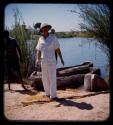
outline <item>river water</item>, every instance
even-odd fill
[[[108,61],[106,55],[104,52],[98,45],[99,44],[96,39],[92,38],[80,38],[74,37],[76,38],[60,38],[58,39],[59,41],[62,54],[65,64],[66,68],[68,66],[72,66],[82,64],[83,62],[90,61],[93,63],[94,67],[96,67],[100,68],[101,72],[101,75],[103,78],[107,76],[108,72],[107,73]],[[59,58],[58,57],[57,68],[63,67],[62,66],[62,65]],[[28,43],[34,43],[33,41],[31,42],[31,41]],[[34,56],[34,51],[31,51],[33,54]],[[31,45],[29,44],[30,46],[31,49]]]
[[[62,54],[63,58],[64,58],[65,66],[70,66],[77,65],[81,64],[86,61],[90,61],[93,62],[95,68],[96,67],[97,67],[101,69],[101,75],[102,77],[106,77],[107,73],[107,69],[108,61],[106,55],[103,51],[99,46],[98,44],[99,44],[96,39],[92,38],[62,38],[58,39],[59,41]],[[62,64],[60,63],[60,59],[58,59],[57,67],[62,67]]]

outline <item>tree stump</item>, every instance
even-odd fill
[[[86,74],[84,78],[84,89],[87,91],[103,91],[108,90],[108,85],[105,81],[104,79],[99,76],[95,74]]]

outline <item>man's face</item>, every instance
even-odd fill
[[[43,29],[42,27],[42,33],[44,36],[48,35],[49,28],[48,27],[44,27]]]

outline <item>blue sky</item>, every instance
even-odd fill
[[[10,28],[11,28],[12,25],[14,25],[14,11],[12,11],[16,8],[18,8],[22,14],[22,15],[27,26],[29,26],[33,27],[33,23],[35,24],[36,22],[47,23],[53,26],[53,29],[54,27],[56,31],[70,31],[71,29],[80,30],[79,28],[79,24],[82,20],[77,16],[79,15],[70,12],[67,10],[71,10],[76,9],[77,11],[77,5],[75,4],[8,4],[5,8],[5,28],[6,26]]]

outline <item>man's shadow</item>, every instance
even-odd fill
[[[79,102],[81,103],[76,102],[66,99],[63,101],[57,101],[57,102],[61,103],[56,106],[59,107],[62,105],[65,106],[73,106],[78,108],[82,110],[86,110],[84,109],[88,110],[92,110],[93,108],[93,106],[92,105],[85,102]]]
[[[61,105],[66,106],[73,106],[78,108],[82,110],[92,110],[93,108],[93,106],[92,105],[85,102],[80,102],[80,103],[69,100],[66,99],[62,101],[56,101],[56,102],[60,103],[55,106],[56,107],[60,107]],[[38,101],[33,101],[30,103],[24,105],[26,106],[30,105],[34,103],[38,104],[41,102],[37,100]],[[42,104],[48,103],[51,101],[42,101],[41,105]]]

